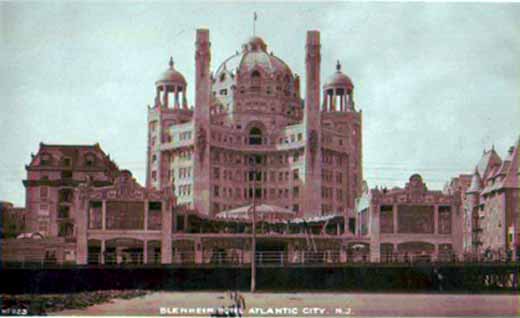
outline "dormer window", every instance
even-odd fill
[[[93,167],[95,163],[95,157],[93,155],[89,154],[85,156],[85,166],[89,167]]]
[[[49,154],[43,154],[41,155],[40,164],[42,166],[46,166],[50,165],[51,158]]]

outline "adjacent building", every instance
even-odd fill
[[[520,218],[519,214],[520,206],[520,193],[518,151],[520,140],[511,147],[503,160],[493,148],[484,152],[473,173],[470,187],[466,192],[465,208],[466,228],[470,227],[473,234],[470,241],[465,242],[466,246],[471,248],[471,253],[481,259],[493,260],[515,257],[519,256],[520,239]]]
[[[439,191],[428,190],[420,175],[413,174],[404,188],[382,189],[378,188],[366,191],[358,201],[357,226],[357,233],[370,240],[370,252],[372,261],[394,262],[413,261],[449,261],[462,255],[462,213],[460,209],[460,196],[456,194],[446,194]]]

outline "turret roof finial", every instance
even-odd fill
[[[336,69],[339,73],[341,70],[341,64],[339,60],[337,60]]]
[[[169,61],[169,65],[170,69],[173,69],[174,64],[173,57],[171,56]]]

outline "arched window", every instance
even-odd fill
[[[262,132],[259,128],[255,127],[254,127],[250,130],[249,135],[249,144],[252,145],[258,145],[262,144]]]
[[[252,78],[260,78],[260,76],[261,76],[259,71],[256,70],[252,72],[252,75],[251,73]]]

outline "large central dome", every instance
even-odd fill
[[[231,72],[235,74],[239,73],[250,72],[256,69],[260,69],[267,74],[273,76],[279,75],[283,76],[287,75],[292,76],[292,72],[287,64],[279,58],[270,53],[267,52],[267,46],[263,39],[257,36],[253,36],[242,47],[242,52],[238,52],[224,61],[217,69],[216,74],[218,76],[225,71]]]

